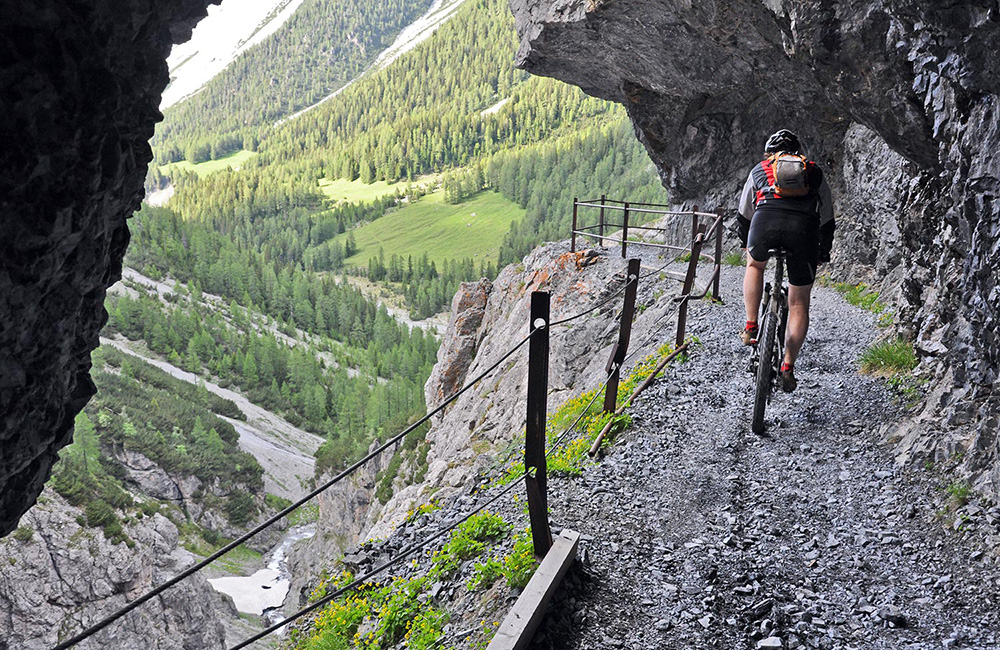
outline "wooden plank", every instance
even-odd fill
[[[554,543],[511,610],[505,618],[491,642],[486,650],[522,650],[528,646],[546,612],[547,605],[576,556],[580,533],[564,529]]]

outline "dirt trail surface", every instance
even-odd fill
[[[884,384],[858,374],[856,358],[880,333],[873,316],[848,305],[832,289],[815,289],[812,326],[797,369],[799,388],[793,395],[778,394],[768,408],[768,435],[759,438],[749,431],[751,377],[746,369],[748,353],[735,337],[743,319],[740,291],[741,269],[726,268],[723,289],[726,305],[694,304],[689,332],[702,340],[689,363],[671,366],[633,409],[634,422],[601,463],[586,470],[582,478],[551,480],[549,504],[554,523],[583,532],[582,558],[557,595],[532,647],[537,648],[726,648],[920,649],[943,648],[1000,649],[1000,509],[971,505],[948,508],[941,488],[949,479],[920,469],[895,467],[890,449],[882,440],[885,427],[901,416]]]
[[[111,346],[123,352],[137,357],[179,379],[194,384],[201,383],[211,392],[235,403],[247,418],[246,422],[220,416],[232,424],[240,436],[239,443],[241,449],[253,455],[264,469],[265,491],[276,495],[295,500],[307,493],[306,482],[313,477],[315,462],[314,453],[323,442],[322,438],[298,428],[274,413],[254,404],[238,393],[221,387],[134,348],[135,344],[122,339],[109,339],[101,337],[101,344]]]

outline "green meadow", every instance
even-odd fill
[[[404,181],[391,184],[385,181],[376,181],[367,185],[359,180],[335,179],[321,178],[319,182],[319,189],[329,198],[337,202],[355,203],[372,201],[386,195],[405,191],[409,182]],[[412,182],[413,185],[429,186],[438,180],[439,175],[425,175],[419,177]]]
[[[185,171],[194,171],[199,177],[203,177],[230,167],[238,168],[245,162],[258,154],[255,152],[245,150],[241,150],[222,158],[217,159],[195,164],[185,160],[161,166],[159,171],[165,175],[169,175],[170,170],[175,169]]]
[[[352,231],[358,249],[357,253],[346,260],[348,265],[366,266],[370,257],[377,256],[381,246],[387,261],[394,255],[419,257],[426,252],[431,260],[439,264],[444,260],[472,257],[475,262],[492,261],[495,265],[500,246],[511,222],[520,220],[526,211],[496,192],[483,191],[458,204],[444,203],[444,193],[440,191],[425,196]],[[347,233],[338,236],[343,242]]]

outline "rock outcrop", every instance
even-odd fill
[[[0,130],[5,145],[0,149],[0,249],[0,415],[0,535],[8,533],[41,491],[59,449],[69,443],[73,420],[95,390],[89,375],[91,351],[98,346],[98,333],[107,318],[103,305],[106,288],[121,276],[121,262],[129,237],[125,219],[141,204],[146,167],[152,157],[148,141],[160,116],[157,107],[169,77],[165,60],[172,44],[186,40],[212,0],[85,0],[73,3],[44,0],[5,4],[0,29]]]
[[[814,158],[830,171],[840,217],[834,264],[841,277],[870,277],[894,301],[899,331],[913,342],[923,361],[920,371],[934,380],[922,415],[893,432],[902,457],[963,454],[963,467],[979,488],[1000,492],[1000,449],[996,438],[1000,408],[1000,272],[1000,162],[994,153],[1000,148],[1000,70],[994,48],[1000,40],[1000,10],[994,2],[843,0],[735,0],[696,2],[685,0],[510,0],[520,38],[518,63],[528,71],[574,83],[590,94],[622,103],[676,203],[693,203],[733,210],[738,189],[768,134],[783,126],[800,132]]]
[[[178,547],[178,532],[174,524],[159,514],[126,523],[124,531],[132,543],[111,543],[99,528],[83,527],[77,520],[80,511],[66,504],[57,494],[47,491],[43,501],[22,519],[24,535],[19,533],[0,540],[0,650],[45,650],[79,632],[193,564],[194,556]],[[152,646],[169,650],[226,648],[223,629],[218,610],[223,601],[202,576],[196,574],[78,646],[82,648],[144,649]]]

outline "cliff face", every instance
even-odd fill
[[[923,362],[919,371],[934,379],[922,414],[893,433],[902,457],[964,454],[963,467],[981,489],[1000,491],[1000,453],[996,436],[1000,406],[1000,210],[995,200],[1000,184],[999,63],[994,50],[1000,39],[1000,11],[995,2],[790,0],[510,0],[520,38],[518,61],[526,70],[576,84],[590,94],[623,103],[675,202],[734,210],[736,194],[768,134],[782,127],[798,131],[812,156],[830,172],[840,224],[834,251],[835,275],[872,280],[895,305],[900,332],[914,342]]]
[[[100,528],[84,528],[76,521],[80,511],[66,504],[56,493],[46,492],[43,500],[24,517],[22,524],[33,532],[29,540],[16,535],[0,540],[0,649],[41,650],[51,647],[123,606],[131,600],[180,572],[194,561],[192,554],[178,547],[178,530],[169,520],[158,514],[126,523],[125,532],[134,543],[133,547],[107,540]],[[140,649],[150,647],[150,640],[155,639],[155,647],[180,650],[189,648],[210,649],[225,647],[224,631],[218,613],[224,602],[201,575],[191,577],[82,644],[80,648]]]
[[[106,318],[103,305],[106,288],[121,276],[121,260],[129,238],[125,220],[140,205],[154,124],[161,116],[156,107],[169,78],[165,61],[172,43],[183,41],[214,0],[88,0],[72,3],[45,0],[7,5],[0,26],[0,131],[4,144],[0,151],[0,262],[0,415],[0,536],[9,532],[40,492],[59,449],[68,443],[74,417],[95,391],[89,375],[91,351],[98,346],[98,333]]]

